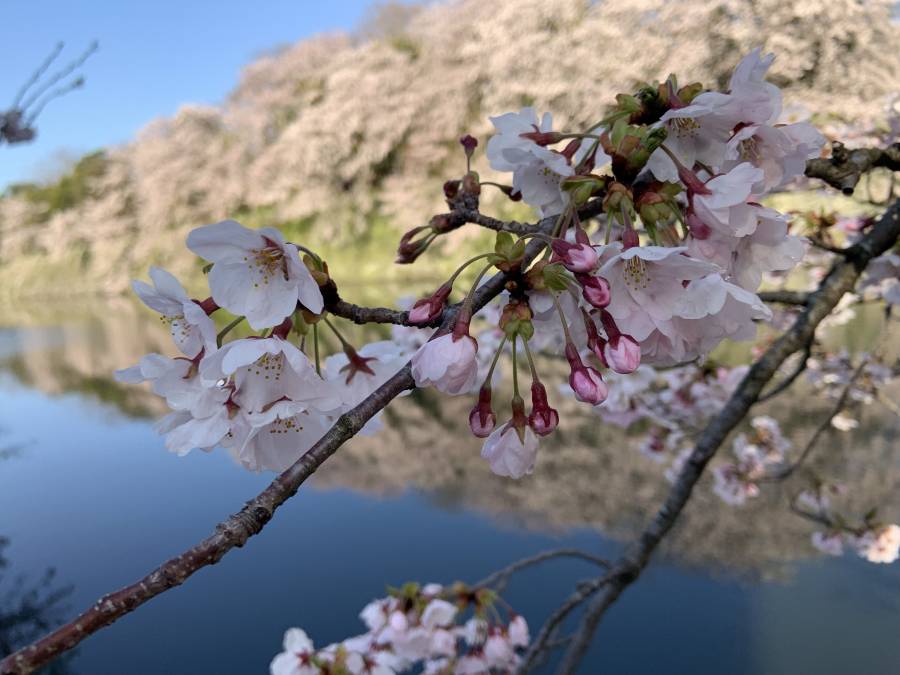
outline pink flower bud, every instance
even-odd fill
[[[576,399],[593,405],[597,405],[605,401],[608,395],[608,389],[599,372],[592,368],[584,365],[575,346],[569,342],[565,349],[566,358],[569,362],[571,370],[569,381],[570,386],[575,393]]]
[[[590,367],[581,366],[582,368],[574,370],[570,373],[569,383],[579,401],[587,403],[591,405],[597,405],[605,401],[608,395],[608,389],[599,372]]]
[[[610,286],[606,279],[601,277],[584,274],[576,274],[576,278],[582,287],[582,294],[585,300],[594,307],[601,308],[608,306],[610,299]]]
[[[603,349],[604,361],[614,371],[621,374],[628,374],[634,372],[641,363],[641,350],[639,344],[629,335],[621,334],[610,339]]]
[[[599,261],[599,257],[592,245],[580,243],[572,244],[562,239],[554,239],[551,245],[553,251],[568,270],[575,273],[589,273],[596,267]]]
[[[489,436],[495,427],[496,423],[496,415],[492,409],[491,404],[491,390],[490,386],[486,384],[480,388],[478,402],[469,415],[469,425],[473,435],[479,438],[485,438]]]
[[[409,322],[415,324],[421,324],[428,323],[434,316],[432,309],[432,304],[429,299],[422,299],[417,301],[409,312],[408,317]]]
[[[408,314],[408,320],[411,324],[422,325],[430,323],[436,319],[442,314],[446,300],[449,296],[452,289],[449,284],[444,283],[432,296],[418,300]]]
[[[534,382],[531,389],[532,393],[532,411],[528,418],[528,424],[537,435],[541,436],[545,436],[553,432],[559,424],[559,416],[557,411],[549,406],[547,399],[546,390],[542,383],[538,382]]]

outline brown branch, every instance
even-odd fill
[[[604,578],[608,580],[586,609],[580,625],[557,671],[561,675],[572,673],[581,661],[605,612],[625,589],[639,577],[659,543],[672,527],[688,501],[707,464],[730,433],[744,418],[768,383],[785,360],[811,340],[818,325],[834,308],[842,296],[853,288],[861,273],[871,259],[887,251],[900,238],[900,200],[896,200],[867,235],[848,250],[845,258],[835,263],[815,293],[811,295],[804,311],[789,330],[779,338],[751,368],[722,410],[705,429],[662,506],[643,532]]]
[[[340,296],[336,285],[332,282],[323,289],[325,308],[331,313],[361,325],[371,323],[427,327],[437,327],[445,321],[448,310],[428,324],[410,324],[407,311],[381,307],[367,307],[345,301]],[[551,216],[534,223],[521,223],[517,221],[501,221],[471,209],[459,208],[447,215],[456,226],[468,223],[475,224],[497,231],[506,231],[520,235],[550,231],[557,220],[557,216]],[[587,203],[578,211],[579,217],[586,220],[603,212],[603,199],[597,198]],[[456,311],[453,306],[449,310]]]
[[[772,303],[794,305],[805,305],[809,298],[810,294],[805,292],[791,291],[782,290],[780,291],[763,291],[758,293],[759,298],[763,301]]]
[[[830,158],[811,160],[807,162],[805,173],[808,177],[820,179],[848,195],[852,194],[861,176],[872,169],[882,167],[895,171],[900,170],[900,143],[894,143],[886,148],[861,148],[849,150],[840,142],[833,142],[832,147],[832,154]]]
[[[764,402],[773,398],[789,388],[806,369],[808,365],[808,362],[812,355],[812,351],[814,340],[814,335],[812,339],[803,346],[803,353],[799,362],[792,372],[787,376],[778,384],[770,390],[760,395],[757,402],[759,403]]]
[[[411,363],[407,364],[356,407],[340,417],[327,433],[295,463],[274,479],[270,485],[235,514],[215,526],[215,533],[176,557],[169,560],[135,583],[103,597],[74,620],[0,661],[0,675],[23,675],[53,660],[99,630],[109,625],[158,595],[180,585],[202,568],[216,563],[233,548],[243,546],[249,538],[259,533],[272,517],[277,508],[294,495],[302,484],[332,455],[361,429],[367,421],[385,407],[399,394],[415,386],[411,373]],[[477,312],[504,289],[508,276],[498,272],[481,286],[474,295],[474,307]],[[535,259],[546,245],[536,239],[526,247],[525,264]],[[444,310],[442,327],[449,328],[456,317],[458,305]],[[541,220],[541,227],[552,227],[556,218]]]

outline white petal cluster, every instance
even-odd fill
[[[317,649],[302,629],[292,628],[285,633],[283,651],[274,658],[270,666],[270,675],[326,675],[342,668],[351,673],[385,675],[404,672],[417,672],[461,675],[469,673],[486,675],[492,672],[512,672],[520,662],[519,652],[530,644],[529,628],[523,616],[511,614],[507,623],[489,623],[485,619],[474,617],[459,624],[467,601],[450,602],[451,593],[438,584],[428,584],[412,592],[374,600],[363,608],[359,616],[368,629],[366,633]]]
[[[293,244],[285,243],[280,233],[273,229],[250,230],[231,220],[195,229],[188,237],[188,246],[212,264],[209,271],[210,299],[200,302],[190,299],[175,277],[154,267],[150,273],[154,286],[135,281],[134,288],[141,299],[171,325],[174,344],[186,356],[173,359],[159,354],[146,355],[136,366],[115,372],[117,380],[128,383],[150,382],[154,392],[164,398],[173,412],[156,424],[169,450],[182,456],[194,449],[209,451],[218,446],[226,447],[240,464],[251,471],[283,471],[315,445],[339,415],[351,409],[401,368],[412,351],[392,341],[362,346],[352,369],[345,353],[328,357],[322,374],[282,329],[300,307],[315,314],[323,310],[321,290]],[[209,314],[222,308],[245,317],[252,328],[267,330],[267,335],[235,339],[218,346],[215,324]],[[378,420],[371,420],[366,431],[377,431]]]

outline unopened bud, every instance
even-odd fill
[[[635,339],[629,335],[621,334],[611,338],[607,343],[603,351],[605,363],[615,372],[621,374],[628,374],[633,372],[639,367],[641,360],[641,348]]]
[[[576,279],[582,288],[582,294],[585,300],[594,307],[601,308],[608,306],[611,298],[610,287],[608,281],[602,277],[585,274],[576,274]]]
[[[396,260],[396,264],[409,264],[414,262],[427,248],[431,240],[430,235],[433,229],[429,226],[419,226],[408,231],[401,237]],[[414,238],[423,231],[427,231],[430,234],[417,239]]]
[[[545,387],[541,382],[537,381],[532,383],[531,391],[532,395],[532,411],[528,418],[528,424],[537,435],[545,436],[553,432],[557,427],[559,423],[559,416],[557,411],[549,406]]]
[[[599,257],[596,251],[592,245],[581,243],[572,244],[560,238],[555,238],[550,245],[553,251],[562,263],[569,271],[577,273],[587,273],[592,271],[597,265],[599,261]]]
[[[491,404],[491,389],[489,384],[485,383],[480,389],[478,402],[469,414],[469,425],[472,432],[476,437],[485,438],[490,435],[496,424],[496,415],[492,409]]]
[[[471,158],[478,144],[478,140],[474,137],[468,134],[459,138],[459,142],[463,147],[467,158]]]
[[[461,182],[460,180],[447,180],[443,185],[443,189],[445,197],[449,201],[455,199],[458,193],[460,188]]]

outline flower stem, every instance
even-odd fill
[[[312,327],[313,331],[314,356],[314,360],[316,372],[321,378],[321,373],[320,358],[319,349],[318,328],[315,322]]]
[[[563,311],[556,294],[550,292],[550,295],[553,301],[561,321],[567,344],[574,344],[569,331]]]
[[[528,344],[528,341],[523,338],[523,344],[529,365],[530,368],[532,381],[535,382],[539,381],[538,375],[536,369],[531,351]]]
[[[329,321],[327,317],[322,317],[325,323],[337,337],[343,349],[347,349],[348,348],[353,349],[351,344],[347,341],[333,323]]]
[[[238,316],[221,330],[217,335],[216,339],[217,347],[221,347],[225,336],[246,318],[243,316]]]
[[[484,381],[485,384],[489,385],[500,356],[507,339],[507,336],[504,335],[496,351],[486,377]]]
[[[446,282],[446,284],[452,286],[457,278],[464,270],[467,267],[471,264],[477,261],[494,255],[495,253],[491,252],[478,255],[471,258],[462,263]]]
[[[512,341],[512,354],[513,376],[513,380],[514,398],[519,398],[518,376],[517,369],[518,371],[517,356],[517,348],[518,336],[514,334]]]
[[[493,267],[493,262],[483,268],[478,274],[464,300],[456,319],[454,330],[455,336],[458,328],[460,335],[464,327],[468,333],[468,326],[472,317],[472,308],[474,300],[474,294],[478,287],[481,280],[488,271]]]

